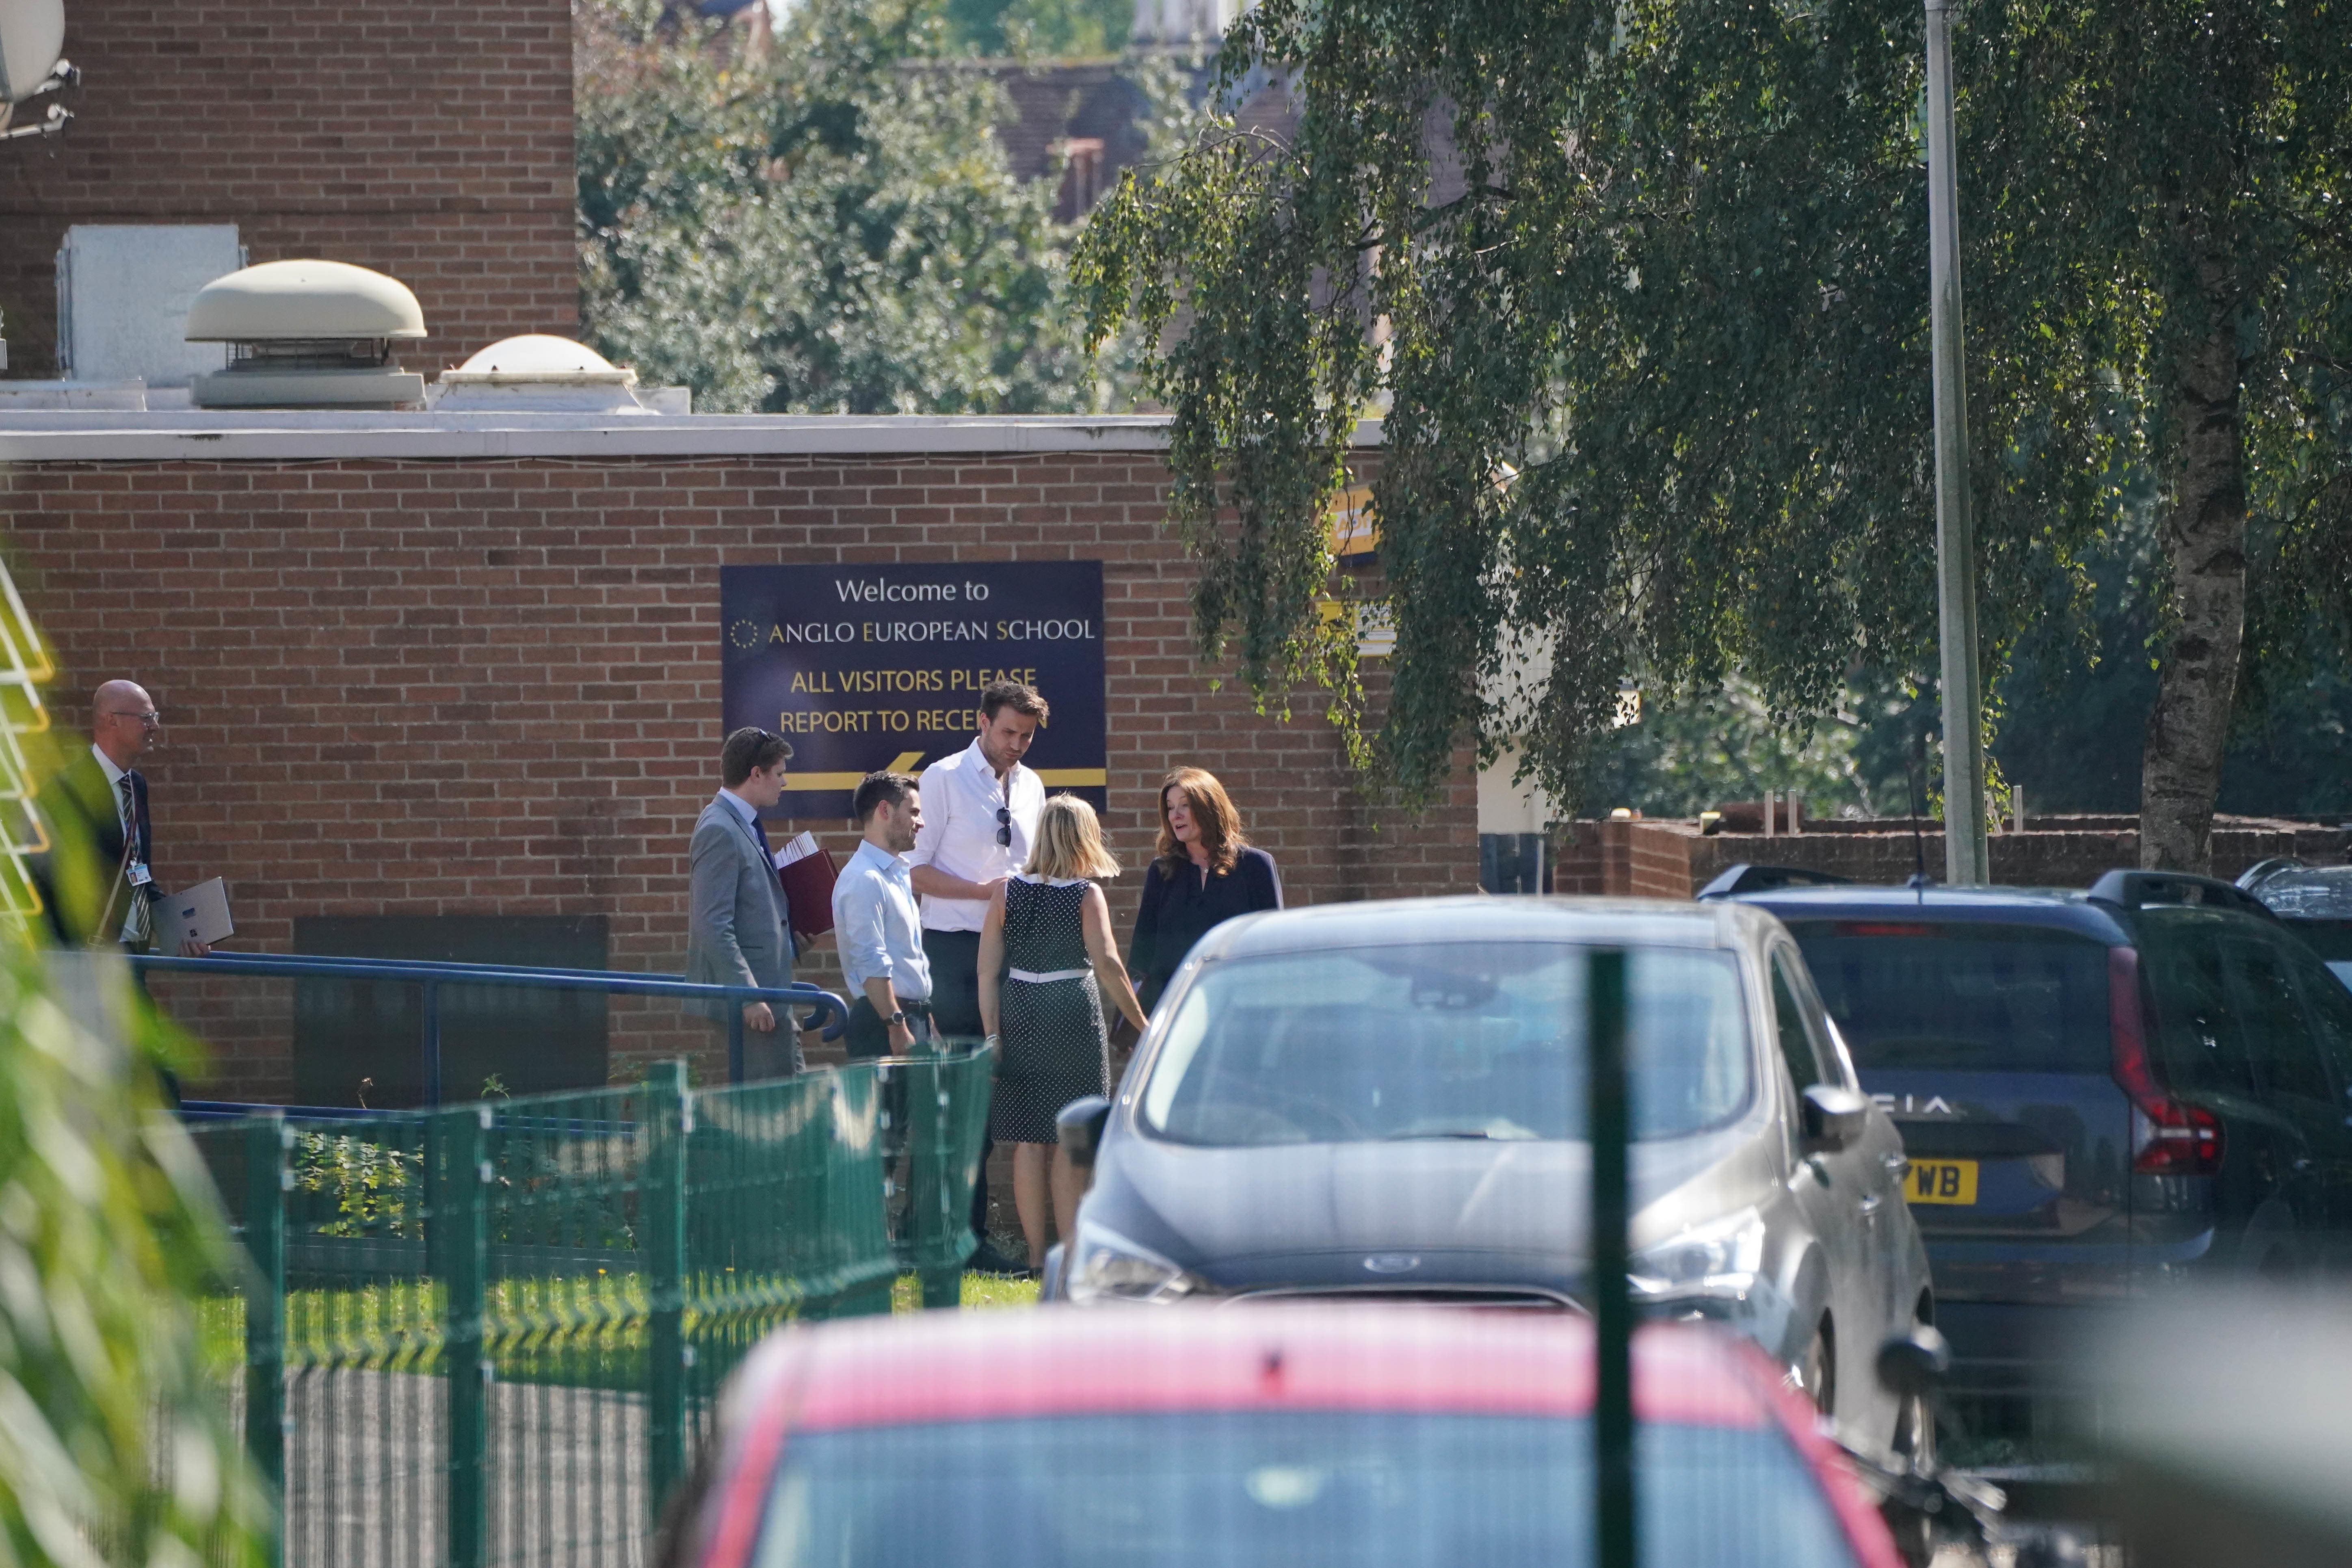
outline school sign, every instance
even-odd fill
[[[726,730],[753,725],[781,731],[794,747],[780,815],[790,817],[846,816],[856,782],[877,770],[912,772],[969,745],[980,724],[980,693],[997,679],[1021,680],[1040,689],[1052,710],[1026,759],[1050,790],[1069,790],[1104,809],[1107,783],[1102,566],[1098,560],[971,563],[721,567],[722,705]]]

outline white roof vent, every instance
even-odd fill
[[[189,342],[226,342],[232,345],[229,368],[194,380],[191,400],[199,407],[392,408],[422,405],[425,396],[423,377],[394,364],[394,344],[426,336],[420,307],[411,290],[389,277],[356,266],[324,260],[287,260],[249,267],[214,280],[197,293],[188,311],[184,335]]]
[[[547,334],[524,334],[504,340],[475,353],[460,367],[442,373],[434,388],[433,405],[437,411],[646,412],[646,406],[634,390],[638,377],[634,370],[615,366],[591,349],[572,340]]]

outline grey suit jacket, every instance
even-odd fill
[[[696,983],[772,986],[790,984],[793,974],[786,900],[775,868],[763,858],[752,829],[730,803],[715,796],[700,814],[691,838],[690,919],[686,978]],[[723,1003],[694,1003],[694,1009],[723,1024],[729,1014]]]

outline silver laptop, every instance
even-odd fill
[[[156,952],[176,955],[190,936],[209,946],[234,934],[223,879],[216,878],[161,898],[153,906],[153,941]]]

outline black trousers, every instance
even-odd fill
[[[979,1040],[985,1034],[978,1005],[977,963],[981,933],[925,929],[921,938],[931,973],[932,1026],[940,1038]],[[989,1236],[987,1162],[994,1145],[983,1133],[971,1219],[973,1234],[984,1243]]]
[[[861,994],[851,1005],[844,1036],[845,1054],[852,1061],[878,1058],[889,1055],[887,1026],[869,999]],[[908,1028],[919,1045],[933,1036],[931,1010],[929,1003],[910,1003],[901,1000],[900,1006],[908,1015]]]

